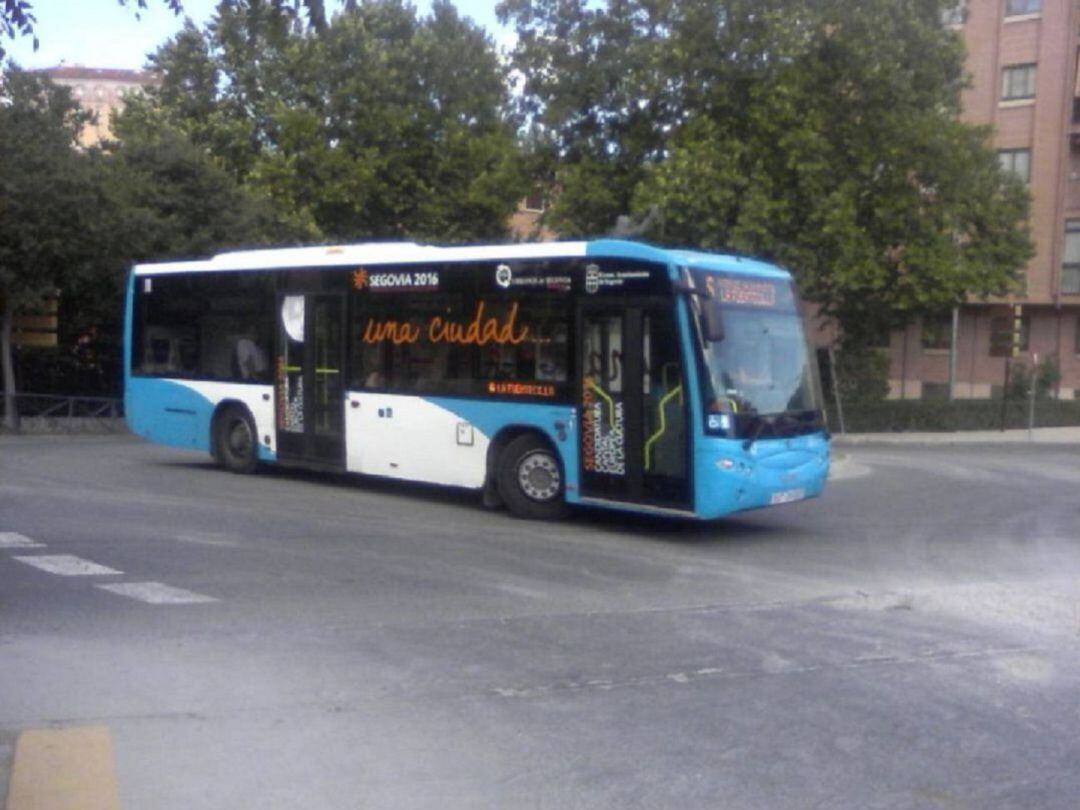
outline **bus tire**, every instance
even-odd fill
[[[247,409],[241,406],[230,406],[222,411],[216,419],[215,438],[216,457],[228,471],[245,474],[255,471],[258,461],[258,437],[253,419]]]
[[[534,434],[525,434],[510,441],[500,454],[497,475],[498,492],[511,513],[518,517],[529,519],[556,520],[565,517],[570,510],[565,500],[565,475],[557,455],[547,442]]]

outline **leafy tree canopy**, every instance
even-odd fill
[[[99,254],[102,195],[87,158],[75,150],[78,134],[86,118],[66,88],[60,88],[38,76],[11,69],[0,75],[0,363],[4,381],[6,423],[13,427],[17,420],[13,406],[15,390],[11,345],[11,329],[14,315],[25,307],[40,304],[42,297],[66,285],[70,281],[90,272]]]
[[[135,132],[102,157],[103,181],[110,199],[124,220],[116,224],[120,252],[129,262],[202,256],[228,249],[267,244],[279,236],[282,226],[275,219],[269,203],[241,187],[234,177],[179,131],[165,129],[149,134]]]
[[[768,257],[792,267],[804,292],[855,337],[961,301],[965,295],[1004,292],[1032,252],[1024,223],[1028,208],[1027,189],[1000,170],[985,130],[958,122],[964,55],[959,37],[942,25],[940,0],[659,0],[609,0],[601,7],[584,0],[503,0],[499,18],[515,25],[519,38],[513,62],[523,79],[520,113],[546,151],[551,178],[561,190],[551,213],[555,227],[567,235],[607,231],[619,214],[657,209],[663,215],[651,236],[665,242],[741,250]]]
[[[104,151],[90,153],[103,206],[98,216],[105,222],[99,237],[100,257],[92,270],[66,282],[61,300],[63,333],[70,337],[93,335],[93,351],[104,369],[117,373],[120,359],[124,283],[128,269],[136,261],[205,256],[229,249],[269,244],[283,238],[286,232],[268,202],[241,188],[236,179],[181,133],[167,129],[148,134],[139,132]],[[119,384],[106,372],[102,384]]]
[[[429,17],[418,17],[415,8],[398,0],[369,0],[348,5],[320,30],[302,30],[283,21],[272,3],[255,0],[222,0],[211,23],[202,31],[189,24],[151,59],[163,78],[161,86],[129,105],[117,122],[121,138],[166,127],[182,132],[248,188],[272,201],[294,230],[315,239],[412,238],[460,241],[503,237],[507,218],[526,189],[513,129],[501,113],[506,100],[505,76],[492,43],[483,30],[460,16],[450,2],[436,2]]]
[[[74,148],[87,116],[73,99],[69,91],[31,73],[10,69],[0,76],[0,236],[0,297],[18,306],[56,288],[64,276],[83,266],[87,258],[93,255],[95,186],[87,159]]]
[[[240,187],[235,177],[181,132],[166,128],[129,130],[122,144],[112,144],[105,150],[77,149],[78,133],[88,118],[65,87],[55,85],[41,75],[11,68],[0,77],[0,345],[8,426],[16,422],[11,402],[16,389],[9,330],[15,313],[38,309],[44,296],[60,291],[62,338],[94,336],[94,351],[112,368],[118,367],[123,279],[132,262],[144,259],[206,255],[226,248],[263,244],[289,236],[288,228],[275,218],[270,202]]]

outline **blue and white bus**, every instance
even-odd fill
[[[790,275],[775,266],[743,256],[662,249],[631,241],[593,241],[448,248],[402,243],[231,252],[203,260],[135,265],[130,276],[126,316],[125,414],[133,433],[165,445],[209,452],[226,469],[247,473],[266,462],[479,489],[488,505],[504,504],[518,516],[555,519],[575,504],[704,519],[820,495],[830,466],[820,389]]]

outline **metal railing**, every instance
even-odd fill
[[[32,393],[16,393],[15,398],[21,429],[29,432],[48,431],[112,430],[123,415],[123,400],[118,398],[91,396],[73,396]],[[4,409],[0,404],[0,416]]]

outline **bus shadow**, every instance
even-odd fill
[[[640,540],[699,547],[712,545],[727,547],[759,544],[764,541],[788,541],[806,533],[799,525],[736,515],[707,521],[624,512],[610,512],[583,508],[575,511],[572,519],[579,525],[601,530],[614,531]]]
[[[381,497],[406,499],[419,498],[432,503],[458,504],[480,508],[480,495],[471,491],[440,485],[358,474],[261,464],[251,476],[238,476],[211,460],[193,459],[168,459],[155,461],[156,465],[164,468],[215,473],[230,479],[259,478],[283,482],[305,483],[321,489],[376,494]]]
[[[412,499],[421,499],[429,503],[439,503],[481,508],[479,494],[470,490],[434,484],[353,473],[331,472],[291,467],[261,466],[258,471],[259,476],[281,480],[306,482],[316,486],[373,494],[401,501]]]
[[[776,542],[793,540],[809,535],[798,520],[777,520],[774,514],[737,515],[705,521],[684,518],[575,506],[567,518],[549,524],[515,518],[504,508],[489,509],[483,506],[479,492],[454,487],[375,476],[261,464],[254,475],[270,480],[309,484],[322,490],[377,495],[407,509],[410,502],[449,505],[521,526],[548,525],[557,533],[561,527],[613,532],[638,540],[700,547],[712,545],[733,548],[743,545],[757,545],[764,541]],[[159,460],[160,466],[186,470],[213,471],[229,477],[234,475],[210,460],[177,460]]]

